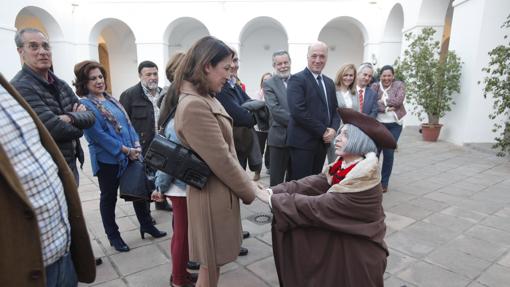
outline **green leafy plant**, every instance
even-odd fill
[[[490,119],[495,120],[500,117],[504,119],[502,124],[499,120],[494,125],[493,132],[500,132],[495,138],[496,143],[492,147],[499,150],[498,155],[503,156],[510,151],[510,65],[510,43],[508,40],[508,35],[504,35],[507,44],[499,45],[487,53],[490,55],[488,66],[481,70],[487,74],[483,81],[484,86],[483,90],[483,94],[486,99],[489,94],[494,100],[493,107],[493,111],[489,116]],[[501,28],[510,28],[510,15],[509,15]]]
[[[451,106],[455,104],[452,96],[454,92],[460,92],[460,80],[462,63],[459,57],[452,51],[448,51],[445,57],[440,57],[440,42],[434,40],[435,29],[427,27],[422,29],[420,34],[406,33],[405,38],[409,44],[405,51],[402,60],[398,63],[397,68],[401,78],[405,79],[406,87],[406,96],[407,102],[413,105],[412,112],[422,121],[427,114],[429,124],[439,124],[439,118],[444,116],[446,112],[451,111]]]

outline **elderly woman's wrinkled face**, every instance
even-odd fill
[[[337,156],[341,156],[345,154],[345,152],[344,151],[347,144],[347,139],[348,141],[347,134],[347,127],[344,125],[341,130],[340,134],[336,137],[335,148],[335,153]]]

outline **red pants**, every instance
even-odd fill
[[[173,229],[173,235],[170,244],[170,248],[172,263],[172,269],[173,283],[177,285],[183,285],[188,283],[187,277],[188,273],[186,269],[189,260],[188,239],[187,203],[186,197],[169,196],[172,203],[173,213],[173,219],[172,223]]]

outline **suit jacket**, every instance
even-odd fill
[[[368,86],[365,89],[364,97],[363,102],[363,108],[362,113],[363,113],[370,116],[371,117],[376,118],[377,116],[378,111],[378,107],[377,103],[378,99],[377,93]],[[357,95],[359,98],[359,91],[357,91]]]
[[[144,154],[150,144],[155,134],[155,121],[154,108],[152,103],[144,93],[141,83],[139,83],[128,89],[122,93],[119,100],[125,109],[135,130],[139,136],[141,146]]]
[[[11,163],[2,147],[0,145],[0,224],[3,234],[0,238],[0,271],[0,285],[5,286],[46,286],[45,269],[43,264],[40,237],[38,224],[33,207],[25,192]],[[82,210],[81,204],[73,174],[54,140],[37,115],[22,97],[0,74],[0,83],[20,104],[31,116],[38,129],[42,144],[50,154],[57,165],[59,170],[59,176],[62,182],[68,208],[68,213],[71,230],[71,244],[70,251],[79,281],[89,283],[93,282],[96,274],[94,258]]]
[[[317,81],[309,70],[307,68],[296,74],[292,75],[288,82],[287,91],[287,98],[290,114],[290,119],[287,130],[287,144],[292,147],[309,150],[314,150],[318,144],[323,143],[322,137],[327,128],[332,128],[336,131],[339,127],[340,122],[340,118],[336,111],[338,105],[336,97],[335,84],[329,77],[322,75],[328,101],[327,105],[325,99],[320,93]]]
[[[289,107],[287,100],[287,93],[285,85],[280,77],[274,76],[263,82],[263,88],[265,101],[271,115],[271,123],[268,135],[268,146],[283,147],[286,147],[287,132],[287,128],[290,117]]]

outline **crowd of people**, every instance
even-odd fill
[[[14,234],[0,240],[0,251],[9,258],[19,258],[17,245],[23,244],[22,268],[2,265],[1,281],[13,286],[76,286],[78,282],[93,282],[95,275],[94,261],[77,192],[79,180],[77,160],[83,165],[84,157],[79,139],[84,135],[88,143],[93,175],[98,177],[100,197],[100,213],[105,233],[111,245],[119,252],[129,252],[129,245],[122,238],[115,220],[115,210],[121,177],[132,162],[142,160],[153,138],[158,134],[191,149],[200,156],[212,172],[202,190],[162,171],[145,168],[146,178],[154,180],[154,187],[148,189],[147,200],[133,200],[133,207],[140,226],[140,236],[165,237],[167,233],[158,229],[150,213],[150,201],[155,201],[157,209],[173,211],[170,250],[172,262],[170,286],[218,286],[220,267],[249,252],[241,246],[242,239],[250,236],[241,226],[240,203],[251,204],[256,197],[270,206],[274,216],[272,232],[276,267],[281,286],[382,286],[388,251],[384,241],[385,229],[382,196],[388,189],[396,145],[402,129],[402,119],[406,113],[404,106],[405,85],[396,79],[392,66],[383,66],[379,72],[379,81],[373,81],[374,68],[370,63],[341,65],[334,80],[322,73],[328,58],[328,46],[322,42],[314,42],[308,47],[307,66],[301,71],[291,75],[291,57],[287,51],[275,51],[272,57],[273,72],[262,74],[259,93],[250,97],[238,75],[239,59],[237,51],[216,38],[208,36],[197,41],[188,51],[173,55],[165,70],[170,86],[159,88],[158,65],[148,60],[138,65],[139,82],[117,97],[107,92],[107,71],[99,62],[86,60],[76,64],[74,70],[74,90],[52,72],[52,51],[47,37],[37,29],[27,28],[16,32],[15,42],[24,67],[9,83],[1,77],[0,123],[4,128],[0,140],[1,181],[11,194],[0,196],[0,222]],[[257,183],[264,164],[269,174],[269,188]],[[24,240],[30,233],[40,240]],[[255,173],[253,178],[248,177],[247,168]],[[189,269],[198,270],[198,275],[190,273]]]

